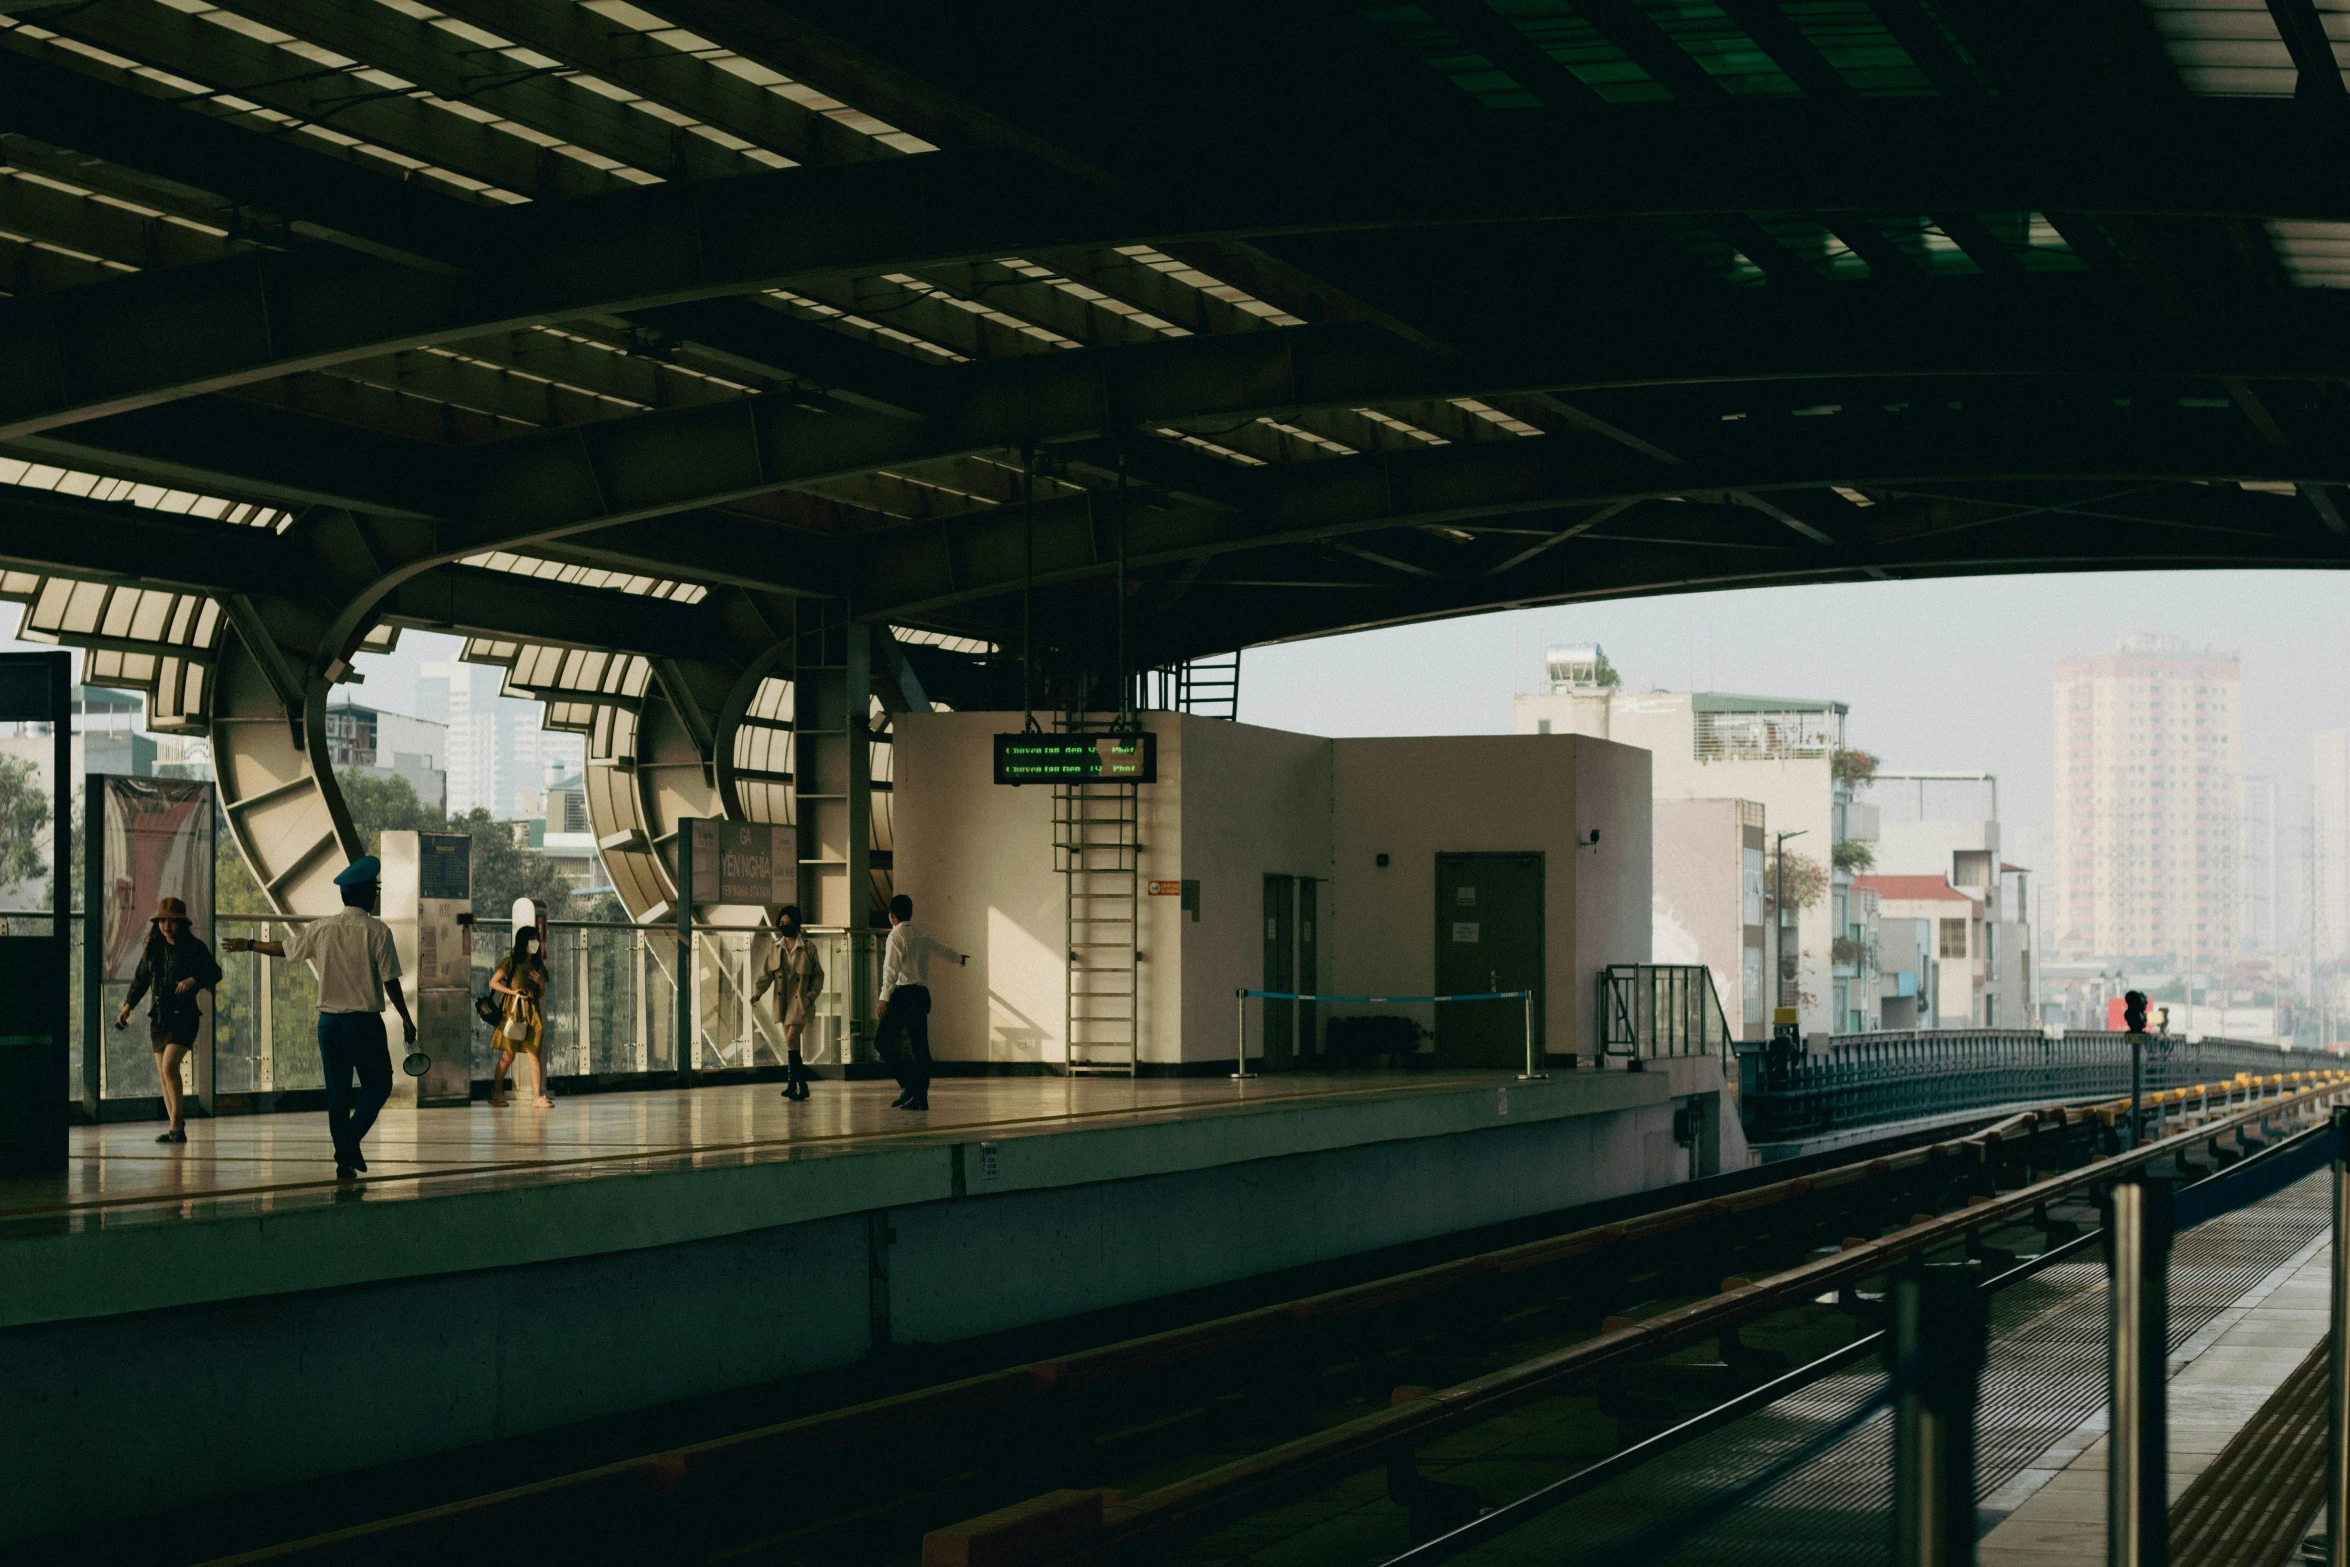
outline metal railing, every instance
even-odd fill
[[[556,920],[547,929],[549,984],[542,1002],[542,1057],[548,1074],[558,1084],[676,1070],[675,935],[673,928]],[[316,980],[309,964],[261,954],[219,951],[224,936],[283,941],[306,918],[223,913],[206,934],[223,968],[223,980],[204,1003],[211,1022],[208,1061],[196,1063],[191,1089],[210,1081],[203,1110],[269,1108],[268,1096],[323,1087],[316,1041]],[[698,1004],[693,1064],[698,1071],[782,1065],[785,1046],[771,1004],[750,1005],[756,986],[753,928],[704,926],[696,928]],[[850,1037],[846,992],[853,941],[868,944],[867,973],[877,972],[881,933],[811,930],[827,982],[801,1043],[806,1060],[819,1065],[872,1059],[870,1044]],[[135,1102],[155,1100],[160,1092],[155,1058],[147,1043],[144,1002],[126,1030],[110,1026],[129,991],[129,983],[109,981],[101,988],[101,1098],[136,1116]],[[472,992],[487,994],[489,973],[511,945],[511,921],[483,919],[472,925]],[[81,965],[82,918],[73,915],[71,1083],[81,1085],[83,1045]],[[486,1083],[500,1051],[491,1028],[473,1021],[472,1077]]]
[[[1597,991],[1597,1037],[1602,1058],[1623,1057],[1631,1061],[1699,1055],[1717,1055],[1728,1067],[1734,1040],[1707,965],[1610,965],[1601,971]]]
[[[2129,1092],[2131,1053],[2126,1033],[2076,1031],[2056,1036],[2033,1030],[1953,1030],[1838,1036],[1822,1051],[1799,1052],[1756,1043],[1738,1048],[1740,1113],[1750,1142],[1783,1142],[1855,1127],[1879,1125],[2031,1101],[2044,1103]],[[2249,1073],[2272,1073],[2333,1064],[2329,1056],[2256,1042],[2206,1039],[2197,1042],[2149,1036],[2144,1058],[2145,1087],[2149,1092]]]

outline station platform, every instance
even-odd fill
[[[786,1103],[772,1084],[581,1096],[539,1108],[387,1109],[368,1141],[368,1176],[338,1186],[320,1113],[191,1121],[186,1145],[157,1145],[152,1124],[77,1128],[66,1174],[0,1184],[0,1464],[31,1504],[0,1521],[0,1540],[35,1537],[97,1507],[119,1516],[376,1465],[850,1363],[893,1345],[954,1341],[1668,1185],[1690,1176],[1697,1153],[1674,1139],[1675,1110],[1705,1100],[1696,1123],[1722,1123],[1717,1063],[1691,1058],[1521,1082],[1512,1074],[1273,1076],[1254,1079],[939,1078],[926,1114],[890,1110],[891,1083],[824,1081],[807,1104]],[[134,1496],[72,1457],[144,1441],[159,1387],[171,1387],[175,1442],[218,1457],[202,1467],[147,1465]]]

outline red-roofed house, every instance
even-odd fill
[[[1982,1026],[1986,946],[1983,903],[1953,886],[1944,875],[1861,875],[1854,886],[1876,892],[1880,907],[1880,968],[1885,980],[1885,1028],[1959,1028]]]

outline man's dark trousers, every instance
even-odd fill
[[[887,1008],[876,1035],[876,1048],[906,1094],[917,1099],[925,1097],[932,1074],[927,1029],[932,1000],[926,986],[907,984],[898,986],[887,999]]]
[[[337,1163],[342,1168],[358,1164],[361,1142],[390,1096],[392,1079],[386,1027],[380,1013],[319,1013],[318,1037],[327,1097],[327,1115]]]

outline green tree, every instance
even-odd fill
[[[1819,861],[1797,850],[1787,849],[1784,855],[1785,866],[1784,887],[1788,909],[1799,911],[1813,907],[1825,896],[1830,884],[1830,873]],[[1780,883],[1778,855],[1766,855],[1763,890],[1766,909],[1773,908]]]
[[[477,807],[450,820],[444,830],[469,835],[472,900],[477,914],[484,919],[503,919],[516,898],[527,897],[545,908],[551,919],[571,919],[574,893],[556,862],[527,850],[523,823],[494,820],[486,809]]]
[[[424,805],[407,779],[356,776],[337,779],[353,822],[369,854],[380,852],[381,835],[386,830],[445,831],[445,815],[441,807]]]
[[[20,758],[0,758],[0,883],[17,883],[46,877],[50,871],[43,849],[51,827],[49,795],[37,785],[37,769],[31,761]]]

